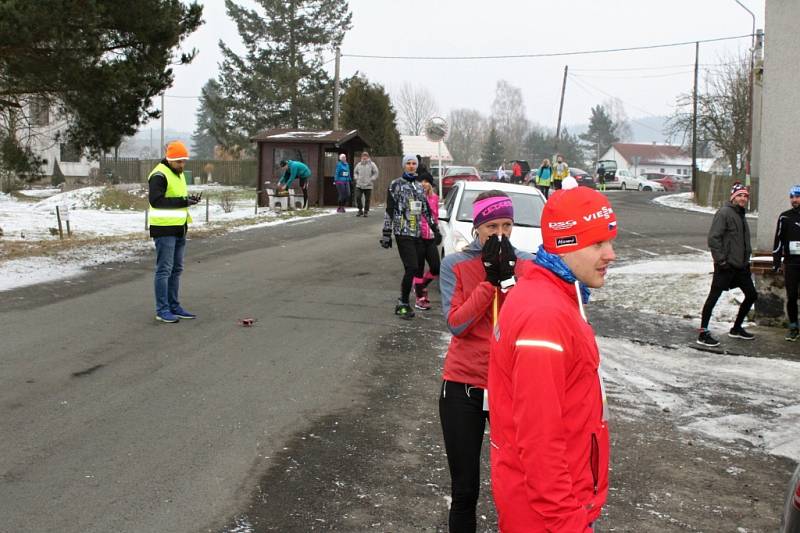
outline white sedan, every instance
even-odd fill
[[[480,193],[491,190],[501,190],[511,198],[514,208],[514,228],[511,235],[511,242],[516,249],[534,253],[542,242],[540,221],[545,202],[545,198],[537,189],[529,186],[494,182],[457,181],[448,193],[440,210],[439,225],[442,237],[441,256],[461,251],[473,240],[473,201]]]
[[[644,178],[639,177],[637,179],[639,183],[638,188],[639,191],[656,191],[661,192],[665,191],[665,187],[661,183],[654,181],[648,180]]]

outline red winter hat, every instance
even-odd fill
[[[599,242],[615,238],[617,234],[617,223],[615,214],[607,197],[603,194],[590,188],[573,186],[573,188],[558,190],[551,194],[545,205],[541,219],[542,236],[544,249],[550,253],[561,254],[578,250]]]

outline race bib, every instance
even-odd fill
[[[483,398],[483,411],[489,411],[489,410],[488,389],[484,389]]]
[[[410,199],[409,204],[410,213],[414,215],[417,215],[421,214],[422,210],[422,202],[417,200],[411,200]]]
[[[800,241],[789,241],[789,251],[790,255],[800,255]]]

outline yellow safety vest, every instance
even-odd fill
[[[182,226],[192,221],[188,207],[180,208],[156,208],[150,205],[148,217],[150,226]],[[166,198],[188,198],[188,190],[184,174],[177,175],[165,164],[159,163],[153,170],[148,177],[148,181],[154,174],[161,173],[167,178],[167,189],[165,195]]]

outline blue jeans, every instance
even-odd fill
[[[156,313],[161,314],[177,310],[180,305],[178,298],[180,276],[183,270],[184,253],[186,242],[186,237],[165,236],[154,238],[156,250],[156,264],[154,285],[156,306]]]
[[[338,204],[340,208],[346,206],[349,201],[350,195],[350,182],[336,182],[335,185],[337,190],[338,196]]]

